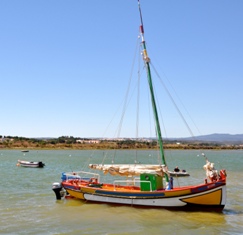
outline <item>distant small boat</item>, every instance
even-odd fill
[[[21,150],[21,152],[29,152],[29,150]]]
[[[34,161],[28,161],[18,160],[17,166],[27,167],[36,168],[42,168],[46,165],[41,161],[37,161],[33,162]]]
[[[169,171],[167,172],[171,175],[169,176],[176,177],[181,177],[190,176],[190,174],[188,172],[184,171],[174,172],[176,171]]]

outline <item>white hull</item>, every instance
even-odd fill
[[[169,171],[167,172],[171,175],[169,176],[176,177],[184,177],[189,176],[191,175],[187,172],[177,172]]]
[[[20,162],[20,166],[25,167],[38,168],[39,168],[39,165],[33,164],[21,164]]]

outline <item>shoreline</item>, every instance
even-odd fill
[[[54,139],[33,139],[21,137],[9,137],[0,139],[0,149],[23,150],[30,149],[37,150],[71,150],[69,149],[78,150],[130,150],[154,150],[158,149],[157,141],[153,140],[143,139],[138,140],[128,139],[117,140],[115,139],[111,140],[91,139],[83,139],[71,137],[61,137]],[[178,140],[170,141],[163,141],[163,148],[166,150],[170,149],[177,150],[236,150],[243,149],[243,143],[237,142],[224,142],[190,141],[176,141]]]
[[[135,148],[137,147],[120,147],[118,148],[106,146],[57,146],[45,146],[41,147],[33,146],[10,147],[6,147],[0,146],[0,150],[16,150],[23,151],[28,150],[26,151],[37,150],[158,150],[158,148],[154,147],[153,148],[145,147]],[[168,147],[164,146],[164,150],[216,150],[243,150],[243,147],[234,146],[228,147],[221,147],[209,146],[205,147],[193,146],[182,146],[180,147],[176,146],[172,146]]]

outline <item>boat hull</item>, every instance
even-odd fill
[[[86,186],[76,186],[63,182],[63,186],[66,190],[71,196],[82,200],[86,200],[92,202],[106,203],[127,205],[134,206],[155,207],[159,207],[168,209],[203,210],[208,210],[221,211],[224,207],[226,203],[226,186],[224,181],[220,181],[215,183],[205,184],[197,186],[189,187],[178,188],[170,190],[164,190],[150,191],[146,192],[135,189],[129,189],[129,187],[121,189],[114,189],[114,185],[104,185],[104,189]]]
[[[169,171],[167,172],[171,175],[169,176],[176,177],[184,177],[189,176],[191,175],[187,172],[177,172]]]

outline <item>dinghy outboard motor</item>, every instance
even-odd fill
[[[46,165],[41,161],[37,164],[39,164],[39,167],[44,167]]]
[[[52,184],[52,189],[56,195],[56,199],[58,200],[62,200],[61,199],[65,194],[65,192],[61,184],[61,183],[56,182]]]

